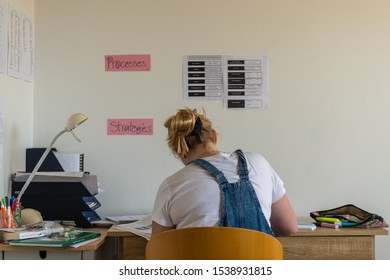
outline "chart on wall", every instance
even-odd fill
[[[219,99],[223,100],[224,108],[229,109],[263,109],[268,108],[269,101],[268,78],[268,61],[266,56],[244,56],[222,55],[189,55],[183,57],[183,94],[185,99]]]
[[[183,82],[184,88],[183,92],[185,98],[198,99],[222,99],[223,95],[222,72],[222,55],[192,55],[183,57]]]

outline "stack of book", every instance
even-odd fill
[[[46,236],[50,234],[51,230],[44,229],[40,227],[41,228],[36,228],[30,227],[32,228],[3,228],[2,231],[2,241],[20,240],[25,239],[36,238]]]
[[[101,233],[96,231],[75,231],[73,235],[53,234],[53,233],[47,236],[37,238],[33,238],[16,240],[12,240],[8,242],[9,245],[14,246],[26,246],[47,247],[59,247],[59,248],[72,246],[73,245],[87,241],[94,240],[99,237],[100,237]]]
[[[100,237],[101,233],[97,231],[78,230],[74,229],[68,229],[57,223],[53,222],[47,222],[43,221],[42,224],[18,228],[1,228],[1,241],[7,243],[12,246],[29,246],[52,247],[66,247],[89,241],[91,242]],[[45,226],[44,223],[51,223],[50,226]]]

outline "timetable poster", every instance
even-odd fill
[[[183,56],[183,94],[185,99],[223,99],[223,92],[222,55],[190,55],[188,56]]]
[[[266,56],[224,56],[223,63],[224,96],[224,107],[228,109],[263,109],[268,107],[268,64]]]

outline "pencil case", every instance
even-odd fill
[[[310,216],[315,220],[320,217],[338,219],[343,222],[344,226],[342,227],[353,227],[376,228],[380,228],[389,226],[381,216],[377,214],[371,213],[360,208],[352,204],[347,204],[342,206],[331,209],[326,210],[322,210],[310,212]]]

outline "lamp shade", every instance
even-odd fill
[[[79,125],[86,121],[88,118],[89,117],[82,113],[73,113],[69,118],[67,122],[66,129],[67,132],[69,132],[76,128]]]

